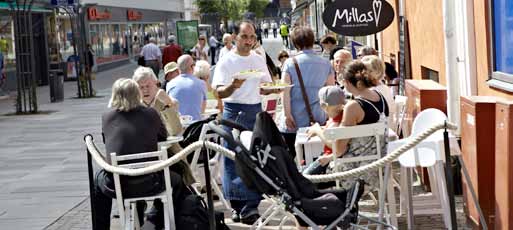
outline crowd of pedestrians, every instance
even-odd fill
[[[275,118],[291,155],[295,156],[295,139],[299,128],[307,127],[309,136],[319,136],[325,145],[323,155],[305,168],[304,174],[325,174],[334,154],[340,157],[368,155],[377,152],[375,142],[355,138],[331,142],[327,141],[322,132],[326,127],[351,126],[381,122],[394,110],[394,91],[386,85],[395,83],[398,74],[377,56],[377,51],[370,47],[362,47],[353,61],[352,53],[338,46],[334,36],[325,36],[320,41],[324,51],[319,55],[313,49],[316,38],[311,28],[296,26],[289,31],[288,25],[283,22],[280,26],[274,21],[256,25],[248,21],[241,21],[234,29],[233,34],[225,33],[222,37],[223,48],[219,50],[219,58],[215,58],[219,42],[214,35],[208,39],[202,34],[188,55],[177,44],[174,36],[168,37],[168,44],[161,52],[152,39],[142,49],[141,54],[145,67],[140,67],[134,72],[133,79],[120,79],[114,83],[111,100],[109,106],[112,110],[103,115],[103,135],[108,152],[115,152],[122,155],[156,150],[158,141],[164,140],[169,135],[180,135],[183,131],[181,117],[188,116],[194,121],[200,121],[206,108],[208,98],[214,99],[223,119],[232,120],[250,129],[254,127],[257,113],[262,112],[262,95],[281,94],[282,113]],[[224,157],[222,183],[224,197],[229,201],[233,210],[232,221],[251,224],[259,218],[258,207],[262,198],[259,194],[247,188],[237,174],[234,160]],[[93,202],[98,203],[101,210],[97,213],[100,223],[108,229],[108,218],[113,195],[112,175],[100,170],[95,181],[97,197]],[[186,187],[195,181],[186,162],[181,162],[171,169],[174,200],[182,199],[188,191]],[[270,30],[276,38],[279,29],[285,47],[289,47],[289,38],[297,52],[291,56],[287,50],[280,51],[277,57],[279,63],[277,68],[259,41],[259,36],[268,37]],[[123,178],[128,188],[127,197],[147,194],[162,190],[158,185],[141,188],[139,183],[155,183],[161,185],[162,175],[155,173],[130,184],[131,178]],[[162,224],[162,203],[155,201],[154,206],[147,219],[153,222],[160,228]],[[261,84],[276,81],[292,86],[280,89],[261,89]],[[360,177],[372,186],[377,180],[377,172],[371,172]],[[369,162],[344,164],[345,169],[354,168]],[[178,145],[174,145],[169,149],[171,155],[183,149]],[[249,70],[257,72],[256,76],[248,77],[241,73]],[[158,76],[162,66],[164,77],[159,83]],[[145,206],[141,204],[138,211],[140,216]],[[333,152],[333,145],[337,145],[338,152]],[[212,77],[210,68],[215,65]],[[349,180],[342,185],[350,185]],[[230,149],[235,147],[226,145]]]

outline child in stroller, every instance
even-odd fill
[[[315,185],[301,174],[298,170],[277,127],[269,114],[263,112],[258,114],[252,136],[251,145],[249,150],[239,141],[235,140],[231,134],[222,129],[216,120],[209,123],[210,129],[217,133],[226,141],[235,147],[237,172],[247,187],[260,193],[272,196],[278,196],[288,211],[294,214],[301,226],[309,226],[316,230],[321,228],[318,226],[326,225],[326,230],[340,227],[345,229],[356,223],[358,215],[358,202],[364,190],[364,181],[358,181],[348,190],[339,190],[323,191],[317,190]],[[223,125],[227,125],[236,128],[241,127],[232,122],[222,121]]]

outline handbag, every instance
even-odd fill
[[[144,56],[139,56],[138,60],[137,61],[138,65],[141,66],[145,66],[146,65],[145,61]]]
[[[301,91],[305,105],[309,118],[310,123],[311,125],[315,123],[315,121],[310,105],[309,101],[308,96],[306,93],[306,92],[303,79],[302,80],[302,75],[297,61],[295,57],[292,58],[298,76],[299,84],[300,82]]]

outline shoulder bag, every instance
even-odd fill
[[[310,105],[309,101],[308,96],[306,93],[306,91],[302,77],[301,71],[300,71],[298,63],[295,57],[292,58],[298,76],[299,84],[300,82],[301,91],[306,108],[309,118],[310,124],[314,124],[315,122],[315,121]]]

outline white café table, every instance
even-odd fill
[[[295,145],[296,155],[296,162],[298,166],[301,166],[301,162],[305,159],[305,165],[307,165],[314,161],[314,158],[318,157],[322,154],[324,145],[322,141],[319,137],[315,136],[308,139],[306,134],[308,127],[299,128],[296,135]]]

